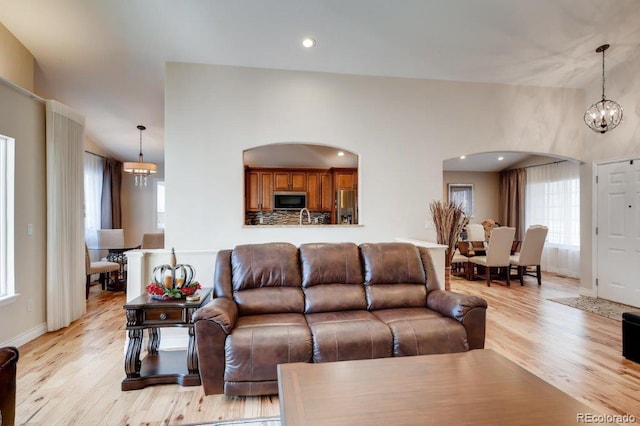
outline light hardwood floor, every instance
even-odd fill
[[[221,419],[244,418],[279,415],[278,397],[229,398],[221,395],[205,396],[201,387],[182,387],[175,385],[152,386],[142,390],[123,392],[119,388],[124,375],[125,316],[122,307],[126,299],[122,293],[103,292],[97,287],[92,287],[87,314],[66,329],[47,334],[21,347],[18,368],[17,413],[16,424],[61,425],[79,424],[84,425],[113,424],[149,425],[193,423]],[[542,287],[538,287],[533,278],[527,278],[523,288],[516,282],[509,288],[497,281],[487,288],[483,281],[468,282],[454,277],[451,290],[484,297],[489,302],[486,346],[495,350],[558,388],[602,413],[633,415],[640,420],[640,366],[621,357],[621,323],[552,302],[547,298],[579,295],[577,281],[544,274]]]

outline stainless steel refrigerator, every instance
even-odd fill
[[[338,190],[336,193],[336,200],[335,204],[336,208],[336,224],[358,224],[357,197],[357,191],[353,190]]]

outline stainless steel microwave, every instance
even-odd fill
[[[306,192],[281,191],[281,192],[276,191],[274,194],[274,200],[273,205],[275,210],[299,210],[307,207]]]

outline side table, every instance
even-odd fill
[[[207,302],[211,293],[212,288],[204,288],[199,290],[200,300],[195,302],[188,302],[184,299],[168,300],[156,300],[145,294],[124,305],[127,321],[126,330],[128,331],[129,341],[125,359],[125,369],[126,377],[122,382],[122,391],[141,389],[149,385],[164,384],[179,384],[183,386],[196,386],[201,384],[199,373],[198,360],[195,345],[195,336],[192,316],[195,311]],[[188,349],[180,351],[158,351],[161,327],[187,327],[189,335]],[[140,357],[144,329],[148,330],[148,338],[147,355],[141,362]]]

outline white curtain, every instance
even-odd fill
[[[49,331],[54,331],[67,326],[73,321],[85,313],[85,269],[83,207],[83,182],[84,118],[60,103],[48,100],[46,104],[47,207],[47,326]]]
[[[549,229],[547,239],[545,243],[541,263],[541,268],[547,271],[571,277],[579,278],[580,270],[580,188],[579,165],[572,162],[563,162],[527,168],[525,204],[525,223],[527,228],[532,225],[546,225]]]
[[[101,228],[101,209],[102,187],[104,160],[102,157],[89,153],[84,153],[84,208],[85,216],[84,220],[85,234],[85,240],[89,248],[93,248],[98,247],[97,234],[97,230]],[[99,253],[95,251],[90,251],[90,253],[97,261]]]

